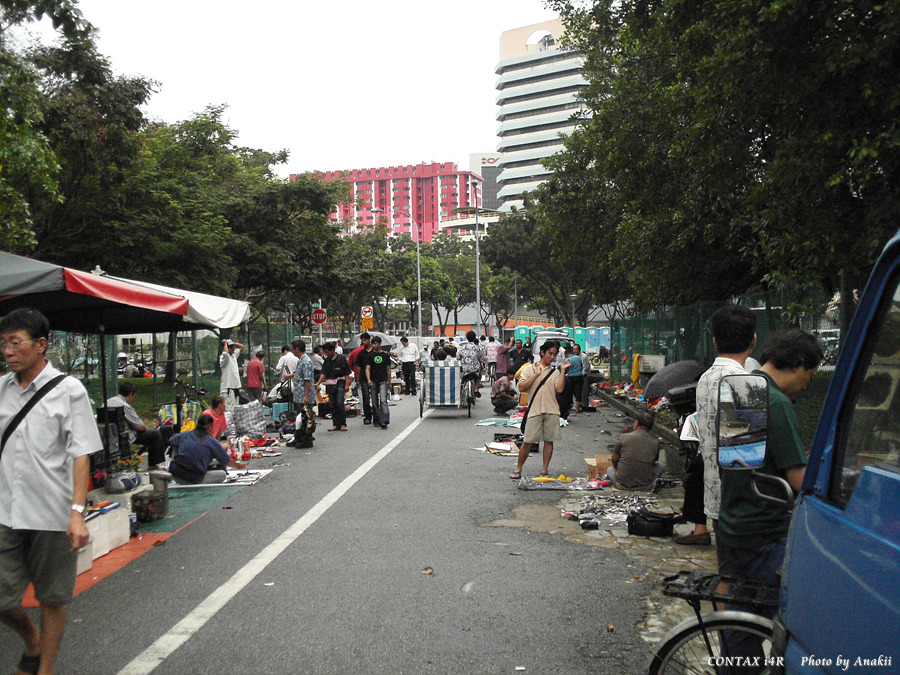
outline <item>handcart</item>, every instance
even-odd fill
[[[461,363],[455,359],[447,359],[442,361],[422,361],[420,367],[422,378],[419,389],[420,417],[423,416],[426,407],[461,408],[465,405],[471,418],[471,402],[462,394],[462,384]]]

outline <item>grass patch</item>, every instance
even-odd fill
[[[119,382],[132,382],[138,386],[138,393],[132,404],[136,411],[143,420],[154,421],[158,410],[162,405],[175,402],[175,390],[173,386],[164,384],[164,378],[156,378],[156,398],[154,402],[154,378],[119,378]],[[205,404],[209,404],[211,397],[218,393],[220,377],[216,376],[205,375],[201,383],[208,392],[200,398]],[[88,392],[95,404],[99,406],[103,401],[101,380],[97,378],[92,378],[88,386]],[[110,385],[108,393],[110,397],[117,393],[116,389]]]

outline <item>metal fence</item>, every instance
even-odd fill
[[[615,380],[630,379],[634,354],[664,355],[667,364],[689,359],[697,360],[706,367],[712,364],[716,356],[712,341],[710,318],[714,312],[727,302],[701,302],[661,312],[612,321],[610,340],[610,377]],[[762,346],[770,334],[792,327],[799,327],[818,336],[826,356],[825,364],[834,363],[839,347],[840,303],[832,299],[819,298],[811,300],[808,294],[786,290],[775,290],[762,293],[740,296],[733,301],[749,308],[757,315],[758,347]]]

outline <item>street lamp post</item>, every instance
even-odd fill
[[[475,258],[476,268],[475,272],[476,280],[476,306],[478,325],[481,326],[481,335],[486,334],[486,326],[483,321],[481,301],[480,266],[480,246],[479,213],[489,213],[493,214],[500,213],[497,211],[476,206],[474,207],[461,207],[453,210],[453,214],[471,215],[473,212],[475,216]]]
[[[569,296],[571,301],[571,305],[572,313],[571,312],[572,319],[573,337],[574,335],[574,329],[576,320],[575,317],[575,299],[579,296],[576,294],[570,294]]]
[[[419,227],[412,214],[411,207],[409,213],[395,209],[389,210],[392,212],[409,217],[410,221],[414,228],[415,232],[416,254],[417,288],[417,299],[418,327],[419,347],[422,348],[422,296],[421,273],[420,236]],[[384,213],[389,211],[384,209],[373,207],[371,211]]]

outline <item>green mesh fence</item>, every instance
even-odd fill
[[[665,356],[667,364],[683,360],[693,359],[708,367],[716,357],[710,326],[710,316],[726,302],[700,302],[693,305],[675,308],[670,310],[612,321],[610,343],[611,360],[610,375],[614,381],[630,380],[634,356],[640,354]],[[825,365],[834,364],[839,346],[840,304],[824,297],[810,298],[808,294],[786,290],[775,290],[763,293],[744,295],[735,299],[736,304],[742,304],[753,310],[757,317],[758,350],[772,333],[792,327],[799,327],[818,336],[826,356]]]

